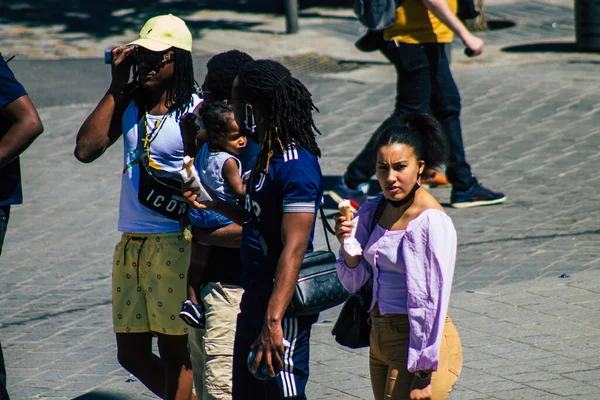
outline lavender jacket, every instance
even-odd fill
[[[390,313],[408,314],[410,329],[409,349],[407,367],[410,372],[426,370],[436,371],[438,367],[439,352],[448,305],[455,264],[457,241],[456,232],[449,216],[440,210],[427,209],[409,223],[405,231],[389,231],[377,225],[370,233],[371,222],[378,203],[382,196],[380,195],[360,208],[356,237],[363,249],[363,254],[357,268],[350,268],[345,264],[341,248],[337,264],[337,273],[342,284],[350,292],[355,293],[371,278],[373,283],[373,298],[371,310],[377,301],[381,314]]]

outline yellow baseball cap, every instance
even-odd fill
[[[140,38],[128,44],[133,45],[138,45],[152,51],[163,51],[173,47],[192,52],[192,36],[184,21],[177,17],[169,14],[154,17],[148,20],[141,29],[139,34]]]

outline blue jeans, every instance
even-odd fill
[[[447,136],[450,154],[446,173],[455,190],[466,190],[476,182],[472,175],[470,166],[466,161],[460,121],[461,101],[459,92],[450,70],[449,63],[443,43],[407,44],[390,41],[380,50],[395,67],[397,72],[397,89],[394,116],[416,111],[430,113],[437,118],[443,127]],[[373,135],[360,153],[349,165],[345,174],[345,181],[350,188],[354,188],[361,183],[366,182],[376,173],[376,147],[377,137]]]
[[[4,240],[7,229],[10,213],[10,209],[11,209],[10,205],[6,205],[8,206],[0,206],[0,257],[2,253],[2,249]]]

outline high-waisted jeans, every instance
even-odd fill
[[[371,316],[372,326],[370,340],[370,375],[375,400],[391,400],[409,399],[410,388],[413,379],[418,379],[407,368],[410,329],[407,314],[388,314],[381,316]],[[462,368],[462,349],[458,333],[451,320],[447,317],[445,323],[443,337],[440,348],[438,364],[438,370],[432,374],[431,384],[433,394],[431,400],[442,400],[447,398],[457,380]]]

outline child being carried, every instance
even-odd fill
[[[247,138],[239,132],[239,127],[235,121],[231,107],[222,102],[211,102],[203,105],[200,111],[200,117],[206,131],[208,142],[202,146],[195,159],[194,166],[198,173],[202,184],[211,189],[211,194],[233,204],[243,200],[245,195],[245,187],[241,175],[242,168],[240,160],[236,156],[240,155],[247,143]],[[201,304],[199,307],[199,295],[195,290],[199,285],[209,260],[211,252],[211,245],[197,242],[202,246],[193,246],[192,257],[188,271],[188,278],[187,285],[188,299],[184,301],[180,316],[188,325],[198,328],[203,328],[202,318],[203,314]],[[232,224],[231,220],[212,210],[198,210],[191,207],[188,214],[190,223],[193,227],[215,229]]]

